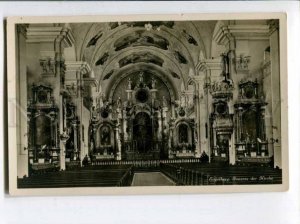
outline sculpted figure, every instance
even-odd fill
[[[142,83],[143,83],[143,72],[140,72],[140,73],[139,77],[140,75],[139,82]]]
[[[128,80],[128,89],[131,90],[132,88],[132,82],[130,78]]]
[[[117,101],[117,107],[120,108],[122,107],[122,101],[120,95]]]
[[[156,81],[153,77],[152,79],[152,81],[151,85],[152,89],[155,89],[156,85]]]

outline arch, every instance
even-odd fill
[[[191,125],[185,120],[180,120],[176,123],[175,128],[175,134],[174,138],[175,142],[176,145],[181,144],[187,144],[192,145],[193,143],[193,133]],[[181,125],[185,125],[187,128],[186,127],[187,135],[187,142],[180,142],[180,141],[182,137],[179,132],[180,132],[180,127],[184,127]]]
[[[121,69],[114,75],[115,79],[110,80],[110,84],[107,84],[106,95],[109,96],[109,99],[112,99],[115,90],[121,81],[132,73],[137,71],[141,71],[141,69],[139,66],[135,67],[131,66],[128,66],[123,69]],[[157,68],[159,66],[148,65],[150,64],[141,63],[144,70],[148,68],[151,70],[152,69],[156,72],[151,72],[152,74],[153,75],[160,79],[167,87],[170,94],[171,100],[172,101],[179,98],[178,97],[178,92],[174,86],[174,85],[167,76],[161,69]]]
[[[102,73],[104,77],[106,73],[107,73],[113,68],[115,68],[115,63],[125,57],[135,53],[137,52],[140,53],[146,53],[148,52],[159,57],[160,58],[167,59],[166,61],[165,59],[164,66],[167,62],[168,63],[172,66],[169,67],[176,68],[175,72],[179,72],[180,78],[184,80],[185,80],[182,70],[178,64],[171,58],[170,57],[167,52],[163,51],[164,50],[159,50],[152,47],[147,47],[147,48],[139,46],[140,47],[128,48],[124,49],[118,52],[119,53],[111,57],[107,63],[105,64]],[[101,81],[100,78],[99,76],[99,81]]]
[[[102,41],[101,42],[100,46],[97,45],[95,46],[97,50],[95,50],[91,58],[91,62],[93,63],[98,56],[100,51],[101,52],[105,52],[106,50],[107,49],[102,49],[102,46],[106,47],[108,46],[112,46],[112,44],[105,42],[108,41],[112,42],[116,39],[129,34],[133,32],[140,31],[144,31],[145,29],[146,28],[136,27],[125,27],[125,28],[116,32],[108,34],[106,38]],[[162,37],[167,39],[168,41],[171,37],[171,39],[175,39],[175,42],[180,44],[184,50],[188,55],[188,59],[192,64],[194,68],[195,66],[194,61],[190,53],[188,48],[179,38],[180,35],[176,35],[173,33],[167,28],[165,29],[161,29],[159,32]],[[144,47],[142,48],[146,48],[148,47]],[[170,46],[169,49],[170,51]]]

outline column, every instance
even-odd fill
[[[121,147],[121,142],[119,130],[120,126],[118,123],[116,129],[115,127],[116,141],[116,146],[117,150],[116,155],[116,160],[120,160],[122,159],[121,156],[122,152],[121,149],[122,145]]]
[[[227,134],[230,134],[229,143],[229,164],[234,165],[236,162],[236,140],[235,135],[236,137],[236,132],[239,132],[234,124],[234,118],[232,115],[232,132]],[[233,101],[231,100],[229,100],[228,105],[230,114],[234,114],[235,111]]]
[[[160,141],[162,140],[162,132],[163,128],[162,125],[163,127],[162,120],[162,115],[159,111],[157,114],[157,118],[156,118],[158,121],[158,127],[157,136],[157,140]]]
[[[204,150],[209,157],[209,162],[211,158],[211,150],[213,142],[210,142],[210,115],[212,112],[212,108],[213,100],[212,96],[210,92],[210,87],[214,82],[218,82],[224,78],[221,77],[222,71],[222,58],[221,58],[206,59],[202,58],[198,63],[196,67],[197,71],[198,71],[198,75],[194,77],[199,84],[199,103],[200,123],[199,121],[200,127],[200,139],[199,139],[201,150],[201,154]]]
[[[229,164],[234,165],[235,165],[236,161],[236,156],[235,141],[235,131],[236,131],[235,129],[231,135],[231,138],[228,140],[230,140],[229,145]]]
[[[65,170],[66,168],[65,156],[66,148],[66,143],[69,138],[69,137],[65,131],[60,137],[60,170]]]
[[[126,115],[126,110],[123,110],[123,131],[124,141],[127,141],[128,139],[128,131],[127,133],[128,127],[128,119]]]
[[[90,108],[87,108],[84,104],[84,92],[85,88],[91,87],[95,92],[99,83],[94,79],[96,78],[91,77],[93,73],[88,63],[81,61],[65,61],[66,68],[65,77],[65,91],[71,96],[72,100],[76,107],[76,114],[78,118],[77,123],[78,121],[77,128],[77,135],[80,135],[80,139],[77,140],[78,144],[77,145],[77,151],[78,149],[77,155],[81,162],[88,153],[88,143],[84,141],[88,141],[87,131],[89,126],[90,120]],[[85,132],[82,132],[83,126]]]
[[[77,139],[78,141],[77,133],[78,129],[77,131],[77,122],[76,120],[72,123],[74,134],[74,155],[73,160],[74,160],[76,161],[79,155],[78,154],[78,144]]]
[[[205,145],[200,145],[202,144],[201,137],[201,124],[200,126],[201,121],[200,102],[199,96],[200,92],[200,79],[197,77],[195,80],[195,94],[194,99],[195,115],[196,113],[195,120],[195,131],[194,129],[195,135],[195,144],[196,142],[195,156],[196,158],[200,158],[201,154],[201,149],[205,149]]]

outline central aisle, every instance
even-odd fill
[[[175,183],[170,179],[160,172],[149,172],[145,173],[135,173],[133,178],[132,185],[133,186],[168,186],[175,185]]]

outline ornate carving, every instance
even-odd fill
[[[228,102],[222,101],[217,101],[219,102],[215,102],[214,105],[214,113],[219,115],[223,115],[228,114],[229,110],[227,103]]]
[[[240,95],[238,96],[242,99],[247,100],[254,100],[258,99],[258,85],[257,81],[242,81],[239,85],[240,91]]]
[[[183,30],[182,33],[185,38],[186,38],[189,43],[194,45],[197,46],[198,46],[198,44],[196,40],[195,41],[194,37],[187,33],[186,30]]]
[[[127,89],[130,90],[132,89],[132,82],[130,78],[128,78],[128,84]]]
[[[37,85],[33,84],[32,87],[32,95],[33,97],[31,101],[31,104],[36,106],[37,107],[43,107],[43,105],[48,107],[54,104],[54,100],[52,96],[52,88],[44,85]]]
[[[170,70],[169,70],[173,78],[180,79],[180,76],[176,73]]]
[[[120,68],[132,63],[137,63],[142,62],[147,63],[151,63],[162,67],[164,62],[165,61],[161,58],[148,52],[147,53],[141,52],[137,53],[131,54],[123,58],[119,61],[119,66]]]
[[[211,93],[214,98],[228,98],[232,97],[232,91],[234,90],[233,83],[232,85],[231,81],[225,81],[225,80],[221,82],[215,82],[210,85],[209,86],[210,93]]]
[[[144,31],[136,31],[136,32],[127,36],[121,38],[116,41],[114,45],[116,51],[120,51],[121,50],[129,47],[144,46],[150,46],[158,48],[165,50],[167,50],[169,45],[169,41],[163,37],[159,35],[152,34],[151,36],[147,34],[148,35],[143,35]]]
[[[66,85],[66,89],[68,93],[72,96],[77,96],[78,92],[78,88],[76,84],[73,82],[72,84],[68,85]]]
[[[102,65],[107,61],[109,56],[108,52],[106,52],[96,61],[95,65],[98,66],[98,65]]]
[[[65,144],[66,142],[70,137],[68,133],[68,131],[66,128],[60,136],[60,140],[64,142]]]
[[[104,80],[106,80],[110,78],[114,72],[113,68],[112,70],[105,75],[103,79]]]
[[[249,69],[248,65],[249,65],[250,60],[250,56],[248,56],[240,55],[240,56],[236,58],[236,70],[239,71],[248,71]]]
[[[100,39],[102,37],[103,33],[101,32],[97,34],[88,42],[87,47],[87,48],[91,46],[95,46],[99,38]]]
[[[178,62],[182,64],[187,64],[188,63],[187,59],[178,51],[175,51],[174,54],[175,57]]]
[[[40,60],[40,65],[42,69],[42,75],[53,76],[55,75],[55,66],[56,64],[54,59],[50,57],[46,57],[41,59]]]

